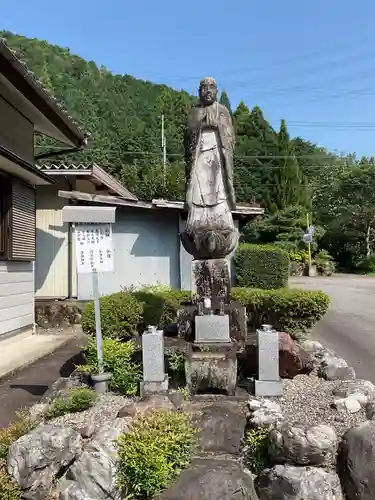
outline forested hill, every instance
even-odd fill
[[[141,198],[165,197],[171,199],[181,199],[183,195],[183,132],[187,111],[196,99],[184,91],[176,91],[164,85],[159,85],[136,79],[128,75],[116,75],[106,69],[72,54],[68,48],[59,47],[37,39],[31,39],[2,31],[0,35],[5,38],[8,44],[67,109],[84,130],[91,133],[91,150],[61,158],[65,161],[96,162],[120,178]],[[330,156],[312,144],[300,139],[293,141],[289,139],[286,125],[283,121],[280,131],[274,131],[257,106],[250,111],[242,102],[233,113],[237,136],[235,174],[237,197],[240,202],[256,201],[273,211],[279,207],[278,196],[283,198],[282,204],[306,203],[307,195],[296,183],[305,186],[304,175],[311,177],[308,165],[315,165],[311,175],[316,176],[316,166],[330,161]],[[167,176],[163,176],[161,148],[161,114],[165,115],[168,161]],[[285,184],[287,193],[279,194],[279,182]],[[230,108],[229,98],[225,93],[220,99]],[[38,152],[45,151],[40,146],[39,141]],[[296,157],[303,157],[300,165]]]

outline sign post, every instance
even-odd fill
[[[306,217],[307,219],[307,226],[306,233],[304,233],[302,238],[304,242],[308,245],[308,261],[309,259],[308,268],[308,275],[311,276],[312,265],[311,244],[313,240],[313,236],[315,232],[315,226],[311,225],[310,224],[309,215],[308,213]]]
[[[103,373],[102,333],[101,329],[99,280],[98,273],[109,272],[114,272],[113,262],[112,231],[111,224],[102,224],[97,223],[93,224],[78,224],[75,229],[76,243],[76,251],[77,273],[92,273],[93,296],[95,316],[97,355],[98,359],[98,375]]]
[[[110,374],[104,374],[103,357],[102,336],[100,306],[99,273],[110,272],[114,271],[112,232],[112,224],[115,220],[115,208],[109,207],[91,207],[87,206],[81,207],[68,206],[63,208],[63,222],[69,222],[73,223],[75,227],[76,257],[77,273],[88,274],[92,275],[93,296],[95,317],[96,343],[98,368],[98,373],[92,377],[96,391],[101,393],[107,391],[107,382],[110,378]]]

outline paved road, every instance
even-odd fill
[[[0,428],[6,426],[14,417],[15,412],[23,408],[27,408],[38,402],[43,395],[52,384],[61,376],[66,377],[70,375],[75,368],[75,365],[81,363],[81,358],[79,354],[81,351],[80,347],[83,342],[83,338],[75,338],[51,355],[36,362],[7,379],[0,380]]]
[[[332,297],[332,305],[330,310],[324,318],[318,323],[313,332],[313,337],[321,342],[327,347],[332,349],[340,356],[347,360],[348,364],[354,367],[358,378],[365,378],[375,383],[375,278],[371,277],[347,275],[338,275],[328,278],[292,278],[290,285],[310,289],[319,289],[324,291]]]

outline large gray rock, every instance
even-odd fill
[[[192,462],[191,466],[182,471],[176,482],[167,490],[157,497],[160,500],[258,500],[254,487],[252,476],[237,461],[221,459],[207,459],[197,459]]]
[[[349,380],[342,382],[333,390],[333,394],[339,398],[346,398],[349,396],[353,396],[364,406],[375,398],[375,386],[371,382],[367,380],[358,379],[356,380]]]
[[[205,408],[199,416],[198,425],[200,429],[200,447],[203,452],[218,452],[232,454],[239,454],[246,427],[246,419],[244,415],[227,405],[214,404]]]
[[[270,428],[276,426],[285,420],[281,412],[281,408],[279,404],[275,402],[267,400],[260,400],[255,398],[249,399],[248,405],[250,412],[248,420],[249,425],[253,428]]]
[[[337,449],[337,436],[335,430],[329,426],[325,425],[317,425],[295,424],[284,423],[275,428],[271,429],[269,436],[269,453],[272,460],[277,463],[289,463],[297,465],[321,465],[334,462]]]
[[[343,500],[343,497],[339,478],[336,474],[327,472],[321,468],[313,467],[297,467],[289,465],[277,465],[272,468],[264,470],[256,480],[256,490],[260,500]]]
[[[122,434],[130,431],[131,418],[118,418],[102,427],[91,442],[87,446],[79,458],[72,466],[67,473],[66,478],[72,482],[60,493],[60,500],[86,500],[86,498],[98,500],[116,500],[121,498],[120,493],[116,487],[116,468],[117,452],[115,440]]]
[[[354,380],[356,377],[355,370],[351,367],[349,367],[344,359],[335,357],[326,357],[322,362],[318,372],[319,376],[329,381],[342,380]]]
[[[37,428],[28,434],[22,437],[12,444],[8,457],[8,471],[25,493],[25,498],[40,500],[45,498],[59,472],[73,461],[82,451],[82,439],[79,433],[70,427],[66,427],[50,425],[44,425]]]
[[[338,459],[338,468],[342,484],[345,492],[349,500],[375,500],[375,421],[369,421],[357,426],[349,429],[344,436],[340,447]]]

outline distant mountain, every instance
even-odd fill
[[[184,190],[183,134],[187,112],[196,99],[186,92],[174,90],[165,85],[158,85],[129,76],[113,74],[104,67],[99,67],[92,61],[87,61],[71,53],[69,49],[60,47],[41,40],[27,38],[0,30],[0,36],[6,39],[7,43],[66,108],[84,130],[91,133],[90,147],[87,151],[54,158],[54,162],[61,159],[65,162],[96,162],[124,181],[129,189],[133,191],[142,199],[161,197],[182,199]],[[242,102],[233,114],[238,136],[236,150],[237,154],[235,178],[238,194],[238,201],[246,202],[255,197],[262,203],[270,165],[270,160],[255,161],[254,155],[275,154],[277,134],[265,119],[259,107],[250,112]],[[161,114],[165,114],[165,129],[167,141],[168,169],[165,177],[162,163],[161,146]],[[47,151],[50,140],[38,140],[38,152]],[[300,138],[297,149],[302,152],[305,142]],[[310,154],[316,147],[307,142]],[[225,101],[230,108],[229,98],[225,93]]]

